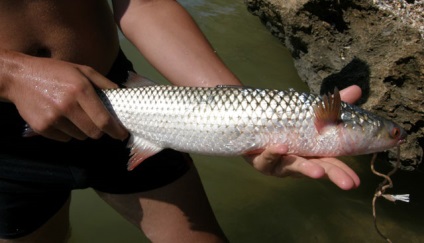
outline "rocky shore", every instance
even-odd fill
[[[312,92],[322,94],[332,90],[336,86],[341,89],[352,84],[358,84],[363,89],[363,96],[357,105],[395,121],[403,126],[409,134],[407,143],[401,146],[402,169],[412,170],[418,167],[423,159],[424,135],[424,0],[244,0],[249,11],[260,18],[269,30],[290,50],[300,77],[307,83]],[[397,157],[393,151],[388,151],[389,158]]]
[[[392,0],[373,0],[373,3],[379,8],[383,10],[390,12],[395,16],[402,22],[410,27],[418,29],[420,33],[422,38],[424,38],[424,0],[396,0],[398,1]]]

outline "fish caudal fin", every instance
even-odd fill
[[[127,165],[127,169],[130,171],[134,169],[146,159],[154,155],[164,149],[152,143],[151,142],[139,137],[133,135],[132,134],[129,142],[127,146],[131,148],[130,158]]]
[[[329,94],[322,97],[322,101],[314,107],[315,118],[314,123],[316,128],[319,133],[321,133],[322,129],[329,125],[334,125],[340,123],[341,119],[341,100],[340,93],[336,87],[333,95]]]

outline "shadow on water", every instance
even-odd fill
[[[342,159],[357,172],[361,179],[361,185],[358,189],[350,191],[342,191],[326,180],[284,178],[284,179],[265,176],[254,170],[240,158],[226,158],[194,155],[193,157],[218,220],[231,242],[255,243],[262,242],[384,242],[376,232],[373,223],[371,203],[375,188],[383,180],[370,172],[370,156],[346,157]],[[178,1],[188,8],[218,53],[226,63],[246,85],[257,87],[285,89],[290,87],[303,91],[308,90],[305,84],[298,78],[289,53],[276,38],[271,35],[255,16],[250,15],[242,1],[215,0],[211,1],[197,0],[191,1],[184,0]],[[82,243],[149,242],[138,230],[123,219],[90,190],[82,190],[73,192],[73,202],[71,206],[72,237],[71,242]],[[396,194],[411,193],[411,203],[391,203],[380,199],[377,203],[378,228],[395,242],[422,242],[424,238],[424,194],[421,187],[424,183],[423,172],[399,172],[393,175],[394,188],[387,191]],[[165,83],[165,79],[152,68],[135,50],[126,40],[122,39],[123,49],[135,64],[137,71],[154,80]],[[364,80],[370,75],[366,65],[360,60],[355,60],[336,76],[328,77],[325,82],[331,85],[347,72],[358,71],[359,78],[351,81]],[[377,170],[385,171],[390,169],[381,157],[377,165]],[[365,91],[367,83],[361,86]]]

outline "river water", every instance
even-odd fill
[[[369,168],[370,156],[347,157],[342,159],[358,173],[361,179],[361,185],[357,190],[343,191],[325,180],[283,178],[275,178],[262,175],[239,158],[222,158],[194,155],[195,162],[199,170],[207,193],[218,220],[231,242],[253,243],[294,242],[384,242],[376,232],[373,223],[371,201],[375,188],[382,180],[371,173]],[[276,38],[271,35],[255,16],[249,14],[242,0],[210,0],[183,0],[178,1],[187,8],[206,35],[218,54],[236,75],[247,85],[256,87],[285,89],[294,88],[300,91],[308,91],[307,86],[299,79],[288,51]],[[72,243],[104,243],[149,242],[134,226],[123,219],[90,190],[79,190],[74,192],[71,207]],[[411,195],[412,203],[393,203],[379,200],[377,206],[378,223],[381,230],[395,242],[424,242],[424,206],[420,187],[424,185],[422,173],[402,173],[394,175],[395,193],[416,193]],[[153,80],[166,83],[165,79],[150,66],[122,36],[121,40],[125,52],[134,63],[138,71]]]

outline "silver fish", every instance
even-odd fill
[[[289,91],[229,86],[205,87],[186,87],[166,85],[150,85],[152,86],[100,90],[99,95],[107,107],[131,133],[129,145],[131,149],[131,156],[128,166],[129,171],[147,158],[166,148],[170,148],[184,152],[224,156],[234,156],[264,149],[271,144],[284,144],[288,146],[289,153],[301,156],[337,156],[367,154],[386,150],[402,143],[406,137],[405,130],[393,122],[355,106],[342,102],[337,89],[334,95],[319,96],[307,93],[300,93],[293,90]]]

